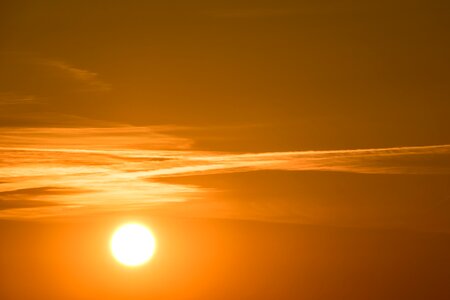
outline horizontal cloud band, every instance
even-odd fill
[[[225,153],[190,150],[191,140],[170,135],[167,127],[119,127],[115,128],[19,128],[1,129],[0,135],[0,217],[8,218],[52,216],[97,211],[110,211],[128,209],[138,209],[173,202],[181,202],[199,197],[205,190],[196,186],[162,183],[157,178],[178,176],[264,170],[348,172],[378,174],[450,174],[450,145],[348,150],[278,152],[258,153]]]

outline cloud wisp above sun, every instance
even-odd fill
[[[123,126],[119,127],[82,128],[0,128],[0,218],[37,218],[50,216],[75,215],[130,210],[149,209],[175,203],[194,201],[202,198],[209,190],[198,186],[166,183],[158,180],[165,177],[188,176],[266,170],[347,172],[371,174],[450,174],[450,145],[347,150],[246,153],[230,153],[195,150],[192,146],[194,141],[176,135],[177,128],[168,126],[140,127]]]
[[[43,60],[42,63],[43,65],[55,68],[65,73],[74,79],[84,83],[88,86],[85,90],[88,91],[94,91],[105,92],[111,90],[111,85],[99,79],[99,75],[96,73],[89,70],[84,69],[74,66],[62,61],[52,60]]]

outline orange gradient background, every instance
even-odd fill
[[[445,300],[450,298],[450,104],[450,20],[449,1],[289,1],[204,1],[106,1],[6,0],[0,2],[0,299],[257,299],[348,300],[371,299]],[[148,263],[136,268],[126,268],[113,258],[108,244],[115,229],[128,222],[144,223],[154,234],[159,248]]]

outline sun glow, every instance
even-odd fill
[[[129,223],[118,228],[113,235],[110,244],[110,248],[115,259],[122,264],[130,267],[138,266],[148,262],[155,252],[156,244],[155,238],[148,228],[140,224],[134,223]]]

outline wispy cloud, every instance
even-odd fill
[[[190,150],[191,140],[172,135],[173,127],[129,127],[92,128],[5,128],[0,131],[0,196],[3,201],[17,201],[17,195],[22,195],[22,200],[30,201],[37,200],[36,205],[7,202],[0,213],[2,218],[36,217],[142,209],[177,202],[182,202],[198,199],[208,190],[197,186],[165,183],[157,179],[166,177],[264,170],[307,171],[324,171],[387,174],[421,174],[450,173],[450,145],[349,150],[276,152],[262,153],[226,153]]]
[[[122,127],[80,127],[68,128],[42,127],[4,128],[0,130],[0,147],[27,147],[31,148],[40,147],[45,144],[47,148],[80,149],[86,150],[99,149],[185,149],[190,147],[192,143],[190,139],[178,137],[168,133],[177,127],[169,126],[158,126],[144,127],[124,126]]]
[[[101,80],[98,74],[89,70],[83,69],[72,65],[62,61],[54,60],[43,60],[42,63],[48,66],[53,67],[67,74],[74,79],[78,81],[82,82],[87,86],[86,91],[98,91],[102,92],[111,90],[111,85]]]
[[[42,102],[36,97],[32,95],[27,95],[19,94],[11,92],[2,92],[4,93],[0,93],[0,106],[12,106],[21,105],[38,104]]]

